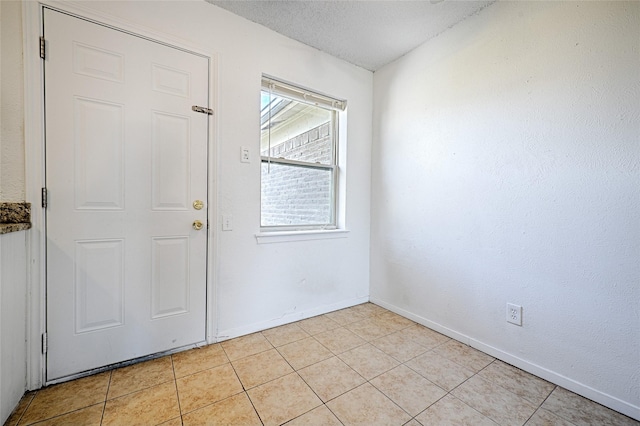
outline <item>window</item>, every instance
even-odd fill
[[[336,229],[336,198],[338,171],[338,112],[344,110],[345,102],[263,76],[261,99],[261,230]]]

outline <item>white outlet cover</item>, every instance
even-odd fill
[[[506,320],[510,323],[520,326],[522,326],[522,306],[517,305],[509,303],[507,303]]]
[[[229,231],[233,230],[233,217],[230,215],[222,215],[222,230],[225,231]]]
[[[242,146],[241,149],[241,162],[245,163],[249,163],[250,161],[250,151],[248,147]]]

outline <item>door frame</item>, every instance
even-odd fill
[[[42,337],[46,330],[46,224],[44,211],[40,204],[41,190],[45,185],[44,64],[38,55],[43,26],[43,6],[52,9],[176,48],[198,54],[207,58],[209,62],[209,106],[215,113],[209,117],[208,142],[208,234],[206,268],[206,343],[215,343],[217,334],[217,318],[218,244],[217,219],[218,170],[217,163],[219,147],[217,142],[218,124],[218,87],[219,63],[217,54],[196,45],[192,45],[173,35],[149,29],[82,5],[53,0],[41,0],[37,2],[22,1],[24,81],[24,121],[26,198],[32,202],[31,215],[32,226],[27,245],[29,264],[27,273],[28,279],[26,347],[27,351],[27,371],[26,386],[28,390],[34,390],[46,385],[46,359],[42,351]]]

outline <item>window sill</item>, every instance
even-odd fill
[[[287,242],[307,241],[316,240],[329,239],[346,238],[349,231],[342,229],[336,229],[334,230],[315,230],[293,231],[263,232],[255,234],[256,239],[258,244],[263,244]]]

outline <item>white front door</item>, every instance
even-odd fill
[[[47,381],[147,355],[204,341],[206,316],[207,181],[207,153],[208,115],[192,111],[192,105],[208,106],[208,58],[45,8],[43,18],[46,43],[45,78],[46,185],[48,190],[47,225]],[[193,221],[203,222],[203,230],[194,230]],[[201,210],[193,206],[196,199],[204,202]]]

